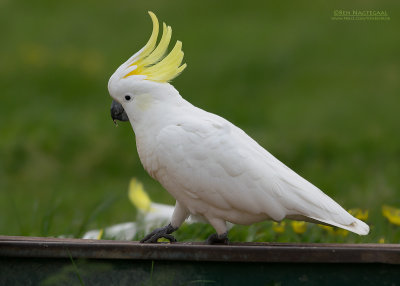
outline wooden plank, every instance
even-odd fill
[[[171,243],[143,244],[133,241],[88,240],[80,239],[55,238],[0,236],[0,257],[29,258],[67,258],[104,259],[123,259],[165,261],[177,261],[252,262],[275,263],[369,263],[400,264],[400,245],[394,244],[346,244],[264,243],[234,243],[227,245],[207,245],[203,243]]]
[[[325,285],[329,286],[344,285],[361,285],[365,286],[382,285],[400,285],[400,246],[391,244],[319,244],[265,243],[235,243],[227,245],[206,245],[202,243],[177,243],[141,244],[137,242],[29,237],[8,237],[0,236],[0,285],[159,285],[225,285],[229,286],[250,285]]]

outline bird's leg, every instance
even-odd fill
[[[228,244],[229,241],[228,236],[228,230],[226,225],[226,221],[216,218],[209,218],[208,220],[210,224],[214,227],[217,232],[217,233],[210,235],[206,241],[207,244]]]
[[[178,229],[178,228],[173,227],[171,224],[168,224],[168,225],[161,228],[158,228],[154,230],[149,234],[145,236],[142,240],[139,241],[142,243],[155,243],[157,242],[159,238],[165,238],[169,240],[171,242],[176,242],[176,241],[175,237],[170,234]]]
[[[225,233],[218,235],[220,234],[215,233],[211,235],[207,238],[206,243],[211,245],[214,244],[228,244],[229,242],[228,236],[228,232],[225,232]]]

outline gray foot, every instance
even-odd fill
[[[210,235],[206,241],[206,243],[211,245],[212,244],[228,244],[229,242],[228,236],[228,232],[226,232],[222,234],[221,235],[215,234]]]
[[[141,241],[140,239],[140,243],[157,243],[158,239],[161,238],[165,238],[169,240],[171,242],[176,242],[176,239],[171,235],[170,234],[178,229],[179,228],[175,228],[170,224],[167,225],[167,226],[160,228],[156,229],[149,234],[145,236]]]

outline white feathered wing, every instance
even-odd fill
[[[369,233],[369,227],[363,222],[353,217],[338,204],[312,184],[301,177],[278,160],[239,128],[218,116],[192,106],[189,112],[182,112],[177,121],[163,128],[155,138],[155,149],[157,160],[157,169],[149,171],[177,200],[188,209],[191,214],[205,217],[209,221],[217,219],[240,224],[249,224],[267,219],[278,221],[287,218],[321,223],[339,227],[363,235]]]

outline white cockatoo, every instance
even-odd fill
[[[156,46],[159,29],[157,17],[149,11],[153,24],[152,34],[146,45],[119,67],[109,80],[108,88],[113,101],[111,108],[112,120],[130,121],[135,134],[138,153],[144,168],[155,179],[177,200],[170,222],[167,226],[155,230],[142,239],[141,242],[155,242],[162,237],[175,241],[171,234],[191,215],[201,218],[213,226],[217,232],[208,238],[207,243],[226,243],[228,239],[227,222],[245,225],[266,220],[280,221],[286,218],[311,222],[339,227],[361,235],[366,235],[369,231],[368,225],[351,215],[337,203],[312,184],[291,170],[262,147],[242,130],[220,116],[208,112],[194,106],[183,98],[169,82],[185,69],[186,64],[181,64],[183,58],[182,43],[178,40],[171,51],[167,53],[172,31],[170,26],[163,24],[163,35]]]

